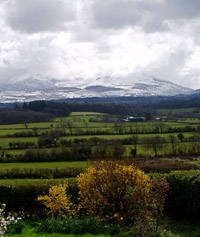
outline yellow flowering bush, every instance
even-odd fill
[[[151,180],[145,173],[132,165],[128,165],[115,161],[101,161],[88,168],[86,173],[81,174],[78,178],[79,194],[79,210],[89,216],[96,216],[102,219],[112,222],[120,222],[125,224],[129,223],[133,223],[138,219],[144,219],[151,220],[152,217],[151,212],[150,194],[151,196]]]
[[[69,217],[73,215],[74,214],[74,210],[72,202],[70,201],[70,197],[66,195],[66,190],[68,186],[68,183],[66,182],[63,184],[53,186],[49,189],[49,193],[48,195],[40,196],[38,197],[38,201],[40,201],[45,205],[48,210],[48,213],[52,215],[53,217],[58,216],[65,217]]]
[[[149,231],[152,223],[158,222],[158,217],[163,214],[164,203],[168,186],[167,182],[164,180],[152,180],[142,171],[135,166],[121,161],[106,160],[95,163],[86,170],[86,172],[79,175],[77,179],[78,187],[72,196],[66,195],[66,190],[70,191],[67,181],[66,183],[50,187],[48,195],[38,197],[38,200],[44,204],[52,216],[70,217],[75,215],[84,216],[92,216],[97,217],[100,221],[104,221],[107,223],[118,223],[126,225],[135,224],[140,233]]]

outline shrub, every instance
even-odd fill
[[[19,234],[21,233],[23,228],[24,228],[25,224],[24,221],[19,221],[16,223],[12,223],[7,226],[7,233],[12,234]]]
[[[3,236],[7,231],[9,225],[16,223],[20,220],[21,220],[21,217],[15,217],[12,215],[10,214],[12,213],[7,213],[7,215],[5,214],[5,210],[6,204],[1,204],[0,207],[0,235]]]
[[[35,214],[44,216],[44,210],[43,212],[44,207],[38,200],[37,202],[37,197],[43,195],[48,194],[48,191],[51,186],[63,183],[63,180],[58,180],[53,180],[45,181],[43,180],[35,182],[31,182],[31,181],[25,184],[15,183],[17,184],[1,184],[0,187],[0,203],[5,203],[6,205],[6,211],[15,212],[19,212],[23,211],[27,213],[30,213],[32,217],[34,213]],[[67,194],[70,196],[73,203],[77,203],[78,195],[78,189],[76,180],[72,179],[69,179],[68,183],[69,183],[67,190]]]
[[[80,199],[79,208],[80,212],[89,216],[96,216],[109,222],[117,222],[127,224],[134,223],[138,219],[143,220],[152,219],[151,206],[150,200],[151,188],[151,182],[149,177],[142,172],[142,171],[131,165],[126,165],[122,163],[114,161],[101,161],[88,168],[86,173],[82,174],[78,177],[79,195]]]
[[[155,173],[150,175],[151,177],[158,178],[164,177],[167,181],[169,183],[170,189],[168,193],[168,194],[165,205],[165,214],[169,215],[170,216],[191,221],[198,221],[200,217],[200,171],[198,170],[190,170],[188,171],[173,171],[168,174],[161,174]]]
[[[166,180],[167,179],[170,185],[170,189],[167,201],[166,210],[170,215],[176,216],[180,218],[186,218],[190,220],[199,220],[200,216],[200,171],[174,171],[167,175],[166,176]]]
[[[153,179],[151,180],[152,190],[151,188],[152,196],[151,194],[152,199],[153,209],[153,213],[156,223],[156,232],[158,229],[159,223],[159,219],[164,213],[164,208],[165,200],[167,196],[167,192],[169,191],[169,185],[166,180],[167,179],[161,178],[156,178],[158,179]]]
[[[59,216],[63,217],[70,216],[73,214],[73,205],[71,201],[70,200],[69,196],[66,195],[66,190],[68,186],[68,183],[66,182],[63,184],[61,184],[53,186],[49,189],[49,193],[48,195],[40,196],[38,197],[38,201],[41,201],[46,207],[48,209],[48,213],[52,215],[53,217],[55,216]]]

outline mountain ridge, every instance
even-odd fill
[[[141,79],[136,80],[132,79],[125,78],[124,80],[119,82],[119,78],[105,77],[100,77],[95,79],[91,81],[90,80],[86,81],[77,78],[73,81],[68,80],[64,81],[49,78],[45,80],[37,77],[29,77],[29,78],[16,82],[12,84],[4,84],[0,85],[0,102],[7,102],[39,100],[51,100],[69,98],[99,97],[108,97],[112,96],[116,97],[125,96],[131,96],[135,97],[140,96],[173,96],[182,94],[186,95],[195,93],[195,90],[181,86],[175,83],[169,81],[163,80],[157,78]]]

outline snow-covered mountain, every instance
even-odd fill
[[[12,84],[4,84],[6,83],[0,85],[0,102],[28,101],[37,100],[51,100],[69,98],[99,97],[130,96],[158,96],[156,95],[172,96],[180,94],[189,94],[193,92],[193,89],[186,88],[171,82],[162,80],[156,78],[140,79],[127,78],[107,77],[99,77],[93,80],[89,79],[87,80],[80,78],[76,78],[72,80],[68,80],[44,79],[31,77],[26,79],[16,82]]]

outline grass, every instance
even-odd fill
[[[37,143],[38,139],[37,137],[13,137],[11,138],[0,138],[0,147],[3,148],[9,148],[9,143],[16,142],[32,142]]]
[[[200,228],[198,225],[194,225],[182,223],[176,221],[168,220],[166,220],[166,218],[161,222],[163,222],[160,227],[162,231],[164,228],[168,234],[163,234],[160,236],[171,237],[169,236],[178,237],[199,237],[200,235]],[[13,234],[15,235],[9,234],[8,234],[4,236],[19,237],[63,237],[61,236],[68,237],[108,237],[111,235],[106,235],[102,234],[98,235],[87,234],[81,235],[66,234],[50,233],[49,234],[45,233],[36,233],[36,229],[34,227],[26,225],[21,234]],[[159,236],[157,235],[152,235],[155,236]],[[164,233],[163,230],[162,233]]]
[[[5,236],[20,237],[63,237],[61,236],[70,237],[76,237],[81,236],[79,235],[70,235],[66,234],[50,233],[51,234],[43,233],[35,233],[35,229],[32,227],[28,227],[24,228],[21,234],[17,234],[13,235],[8,234]],[[81,235],[83,237],[108,237],[108,235],[95,235],[88,234],[84,235]]]
[[[29,184],[29,183],[31,184],[35,183],[33,184],[42,184],[40,183],[51,184],[60,183],[64,180],[66,180],[66,178],[62,179],[0,179],[0,185],[14,185]],[[72,180],[74,178],[68,178],[68,180]]]
[[[199,237],[200,235],[200,226],[198,225],[193,225],[188,223],[180,222],[165,218],[164,220],[164,224],[163,225],[165,229],[169,229],[172,233],[177,235],[177,237]]]
[[[43,162],[25,163],[0,163],[0,169],[4,169],[21,168],[64,168],[71,167],[84,168],[88,166],[90,164],[86,161],[78,161],[76,162]]]

